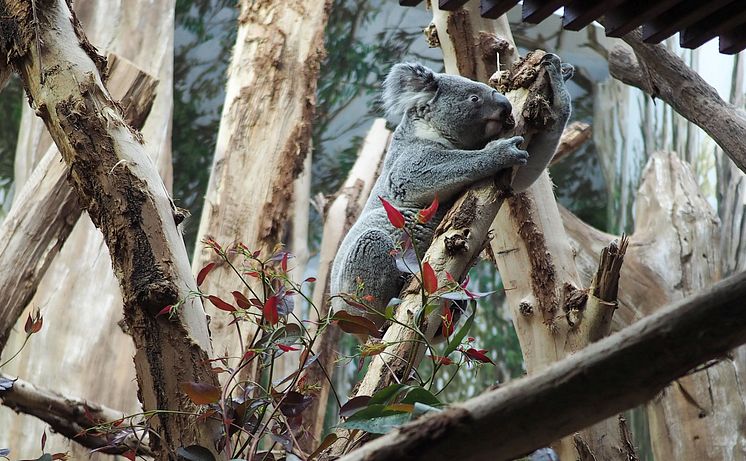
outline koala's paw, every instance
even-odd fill
[[[571,78],[574,74],[574,66],[568,63],[563,63],[557,54],[547,53],[542,57],[541,62],[542,65],[546,66],[552,80],[559,81],[565,81]]]
[[[529,156],[528,152],[519,147],[524,141],[523,136],[516,136],[506,139],[500,139],[489,142],[487,148],[495,149],[501,164],[504,168],[515,166],[519,166],[527,164]]]

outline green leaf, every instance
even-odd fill
[[[344,422],[339,427],[347,429],[356,429],[375,434],[384,434],[389,432],[404,424],[410,420],[410,413],[399,413],[393,415],[378,417],[367,419],[351,419]]]
[[[466,320],[464,324],[451,338],[443,354],[444,357],[446,357],[451,353],[457,348],[468,333],[475,319],[477,304],[473,299],[470,303],[472,308],[472,313]]]
[[[373,395],[368,403],[368,406],[379,404],[385,404],[391,401],[401,392],[410,387],[403,384],[392,384],[380,390]]]
[[[311,455],[309,455],[308,460],[310,461],[314,459],[322,453],[325,449],[329,447],[337,440],[338,436],[334,433],[329,433],[331,434],[327,435],[321,443]]]
[[[430,406],[438,406],[442,405],[438,398],[429,391],[421,387],[412,387],[407,393],[405,397],[401,401],[401,403],[408,404],[412,404],[421,403]]]

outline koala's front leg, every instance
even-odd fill
[[[519,147],[524,140],[520,135],[507,139],[500,139],[489,142],[483,149],[475,150],[423,149],[410,156],[401,156],[393,166],[389,176],[389,185],[395,198],[401,203],[418,207],[428,204],[436,193],[442,202],[451,200],[466,187],[482,179],[493,176],[502,170],[527,163],[529,153]]]
[[[542,173],[550,161],[557,147],[559,140],[571,113],[571,98],[564,82],[571,78],[574,73],[574,67],[566,63],[562,63],[557,55],[551,54],[546,54],[540,63],[546,67],[553,98],[551,102],[555,122],[551,126],[542,131],[535,134],[526,149],[532,158],[528,165],[519,169],[514,179],[512,186],[515,191],[522,191],[528,188]]]

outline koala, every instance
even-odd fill
[[[527,150],[520,149],[523,137],[500,138],[513,127],[512,108],[506,97],[487,85],[458,76],[436,73],[420,64],[404,63],[394,65],[383,84],[383,103],[389,115],[401,115],[402,119],[394,133],[379,177],[361,214],[344,239],[333,263],[330,286],[332,296],[342,293],[355,293],[373,296],[370,305],[373,312],[350,312],[371,319],[380,327],[385,320],[380,314],[392,299],[398,296],[407,277],[398,270],[392,253],[403,233],[391,225],[379,197],[384,198],[402,212],[409,223],[413,222],[418,211],[428,206],[437,194],[440,205],[436,214],[427,224],[418,224],[414,227],[412,243],[418,254],[423,255],[432,241],[434,231],[454,202],[465,188],[478,181],[495,175],[502,170],[528,164],[529,154],[548,158],[538,171],[543,170],[553,154],[570,113],[570,98],[565,88],[559,58],[549,54],[548,68],[558,114],[555,127],[533,138]],[[331,304],[334,310],[356,311],[338,297],[334,297]],[[525,189],[537,176],[533,172],[521,178],[519,189]],[[356,291],[362,281],[362,293]]]

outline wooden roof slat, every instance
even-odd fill
[[[495,19],[502,15],[507,13],[510,9],[517,5],[519,0],[481,0],[480,5],[480,15],[485,18]]]
[[[439,8],[442,10],[451,11],[455,10],[459,8],[469,0],[439,0]]]
[[[702,45],[716,36],[727,32],[739,26],[746,27],[746,8],[742,5],[740,0],[736,0],[727,5],[680,32],[680,47],[693,49]]]
[[[719,51],[724,54],[735,54],[746,48],[746,30],[742,27],[737,27],[721,35],[719,39]]]
[[[569,30],[578,31],[589,24],[608,11],[623,2],[625,0],[573,0],[564,8],[563,23],[563,27]]]
[[[558,9],[563,6],[566,0],[523,0],[522,16],[522,20],[526,22],[537,24],[539,23],[548,17]]]
[[[640,26],[645,22],[663,13],[681,1],[679,0],[632,0],[624,3],[614,8],[605,14],[605,23],[606,35],[612,37],[621,37]]]
[[[419,5],[423,0],[399,0],[399,5],[403,6],[412,7]]]
[[[686,27],[700,20],[705,17],[713,11],[729,3],[732,0],[685,0],[680,3],[665,13],[647,22],[643,26],[643,41],[646,43],[658,43]]]

